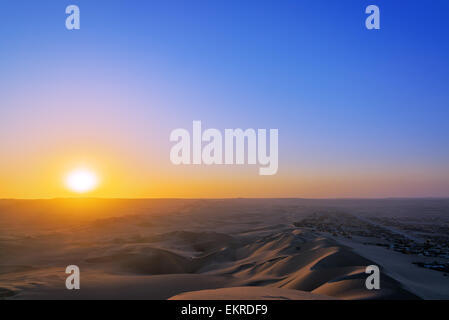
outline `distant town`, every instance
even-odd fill
[[[293,224],[297,227],[304,228],[321,233],[326,233],[334,237],[343,237],[348,239],[355,240],[366,245],[384,247],[389,250],[393,250],[408,255],[415,255],[419,257],[429,257],[436,259],[433,261],[417,261],[412,263],[417,266],[443,272],[446,277],[449,273],[449,225],[448,221],[431,218],[426,220],[420,219],[414,220],[410,218],[405,219],[389,217],[359,217],[343,212],[318,212],[312,214],[300,221]]]

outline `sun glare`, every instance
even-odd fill
[[[74,170],[67,174],[65,181],[67,188],[74,192],[81,193],[85,193],[90,191],[96,188],[98,184],[98,178],[96,174],[92,171],[87,169],[81,168],[83,169],[78,169]]]

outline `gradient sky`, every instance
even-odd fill
[[[38,198],[74,196],[63,185],[62,178],[69,169],[84,164],[96,170],[102,178],[101,186],[88,196],[112,197],[449,197],[449,0],[418,1],[387,0],[383,1],[244,1],[217,0],[167,1],[49,1],[2,0],[0,4],[0,198]],[[258,165],[232,166],[173,166],[169,159],[169,133],[176,128],[191,128],[193,120],[201,120],[205,128],[279,128],[279,172],[273,176],[258,176]],[[365,28],[365,7],[370,4],[379,5],[381,12],[381,30],[371,32]],[[81,30],[69,31],[65,29],[65,6],[77,4],[81,12]]]

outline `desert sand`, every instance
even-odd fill
[[[449,298],[449,279],[442,272],[418,267],[412,264],[414,258],[383,248],[366,245],[357,236],[344,238],[331,232],[298,226],[298,222],[312,214],[334,210],[367,217],[381,209],[388,217],[394,212],[404,215],[405,208],[419,216],[420,206],[428,207],[429,203],[391,202],[393,200],[365,200],[322,200],[276,199],[252,200],[244,199],[222,200],[160,200],[57,199],[53,200],[0,200],[0,298],[11,299],[279,299],[390,299]],[[381,290],[368,290],[365,286],[365,267],[375,263],[381,267]],[[69,265],[78,265],[81,271],[81,290],[66,290],[65,285],[65,268]],[[439,208],[435,214],[447,219],[448,201],[431,203]]]
[[[247,286],[245,287],[237,287],[196,291],[183,293],[170,298],[170,300],[333,300],[333,298],[298,290],[268,287],[255,287]]]

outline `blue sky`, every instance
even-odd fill
[[[413,181],[425,181],[422,192],[416,191],[413,195],[449,195],[449,128],[447,124],[449,101],[449,27],[447,20],[449,1],[356,1],[196,1],[17,1],[3,0],[0,7],[0,117],[6,119],[0,135],[29,143],[17,122],[23,115],[47,128],[46,120],[38,115],[52,114],[57,121],[60,114],[84,110],[99,114],[109,110],[111,118],[96,131],[115,130],[123,123],[123,144],[154,145],[152,152],[165,159],[168,152],[167,137],[173,128],[191,126],[192,120],[202,120],[206,126],[218,128],[278,128],[280,133],[280,167],[291,168],[299,178],[301,173],[327,171],[360,175],[364,172],[398,174],[398,178],[415,174]],[[81,13],[81,30],[71,31],[65,29],[65,7],[70,4],[79,5]],[[381,13],[381,30],[365,29],[365,7],[370,4],[379,5]],[[86,105],[87,97],[107,101],[108,106]],[[60,106],[56,113],[45,106],[47,99]],[[73,95],[81,95],[69,107],[63,107],[62,101],[72,100]],[[84,139],[95,135],[95,128],[86,127]],[[41,148],[55,148],[46,137]],[[34,135],[33,143],[39,144],[39,136]],[[56,133],[48,128],[48,137]],[[52,92],[59,98],[49,97]]]

